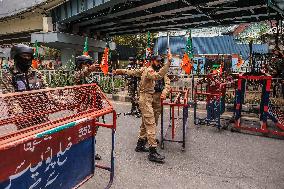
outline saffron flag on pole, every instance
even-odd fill
[[[191,30],[189,32],[189,36],[187,41],[186,50],[187,54],[188,54],[190,59],[194,58],[193,57],[193,48],[192,43]]]
[[[151,40],[150,36],[151,38],[150,33],[148,30],[147,37],[147,41],[146,54],[146,58],[152,57],[151,56],[151,52],[152,54],[151,47]]]
[[[185,72],[186,74],[190,74],[192,69],[192,67],[191,60],[186,52],[185,52],[181,63],[181,67]]]
[[[189,36],[187,40],[186,47],[186,48],[182,61],[180,65],[183,70],[184,70],[186,74],[190,74],[193,66],[192,65],[191,61],[193,57],[192,46],[191,31],[189,31]]]
[[[244,62],[241,56],[239,55],[238,57],[237,68],[241,68],[241,67]]]
[[[105,47],[104,52],[100,66],[101,69],[105,76],[106,75],[108,74],[108,64],[109,56],[108,58],[109,54],[109,48],[107,47]]]
[[[219,71],[219,75],[222,75],[224,67],[224,56],[222,56],[220,67]]]
[[[149,31],[148,30],[147,37],[147,43],[145,57],[145,63],[144,63],[146,67],[149,67],[150,65],[150,59],[152,54],[151,45],[151,36]]]
[[[34,49],[34,55],[33,53],[34,59],[32,61],[32,66],[34,69],[38,69],[39,65],[39,56],[38,43],[36,39]]]

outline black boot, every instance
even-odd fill
[[[136,152],[149,152],[149,149],[145,147],[147,140],[145,139],[138,139],[137,145],[135,149]]]
[[[151,147],[150,146],[149,151],[148,159],[151,161],[159,163],[165,163],[164,158],[165,160],[165,156],[161,155],[157,152],[156,147]]]

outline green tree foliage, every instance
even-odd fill
[[[49,60],[54,60],[59,57],[61,56],[61,54],[60,50],[48,47],[42,46],[41,47],[43,48],[44,54],[44,59]]]
[[[112,40],[118,45],[123,45],[128,46],[132,48],[137,48],[138,52],[138,56],[142,56],[146,53],[147,41],[147,33],[142,33],[144,34],[132,34],[126,35],[114,36]],[[153,48],[154,42],[158,35],[157,33],[152,33],[150,34],[151,48]]]
[[[263,42],[261,40],[262,35],[269,31],[270,27],[268,23],[266,22],[258,22],[260,23],[256,23],[252,24],[246,29],[238,36],[238,40],[242,43],[249,43],[252,39],[253,43],[259,43]]]

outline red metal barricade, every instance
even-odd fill
[[[236,96],[235,119],[234,127],[230,131],[239,131],[243,130],[248,131],[259,133],[266,135],[277,136],[284,137],[284,113],[279,106],[280,104],[273,104],[270,98],[270,94],[272,81],[272,77],[268,74],[262,75],[255,75],[251,74],[247,75],[243,74],[240,74],[238,80],[238,84]],[[245,124],[245,121],[248,122],[251,120],[246,120],[242,117],[242,113],[245,105],[246,105],[245,100],[246,96],[250,93],[257,93],[258,91],[248,86],[248,81],[254,81],[254,85],[251,87],[254,87],[258,85],[261,86],[260,95],[260,101],[256,104],[260,106],[257,108],[257,116],[259,120],[259,125],[256,121],[252,124]],[[273,124],[268,123],[270,118]]]
[[[225,111],[225,103],[226,91],[227,87],[233,85],[235,81],[232,78],[228,77],[226,79],[218,75],[210,74],[209,73],[206,77],[198,81],[197,83],[194,87],[194,124],[197,125],[204,124],[216,126],[219,129],[228,127],[226,126],[221,127],[221,116]],[[205,118],[202,118],[198,117],[197,112],[197,108],[199,99],[205,102],[206,102],[206,112],[207,114]]]
[[[169,100],[165,100],[161,102],[162,107],[161,112],[161,145],[160,143],[162,150],[164,147],[164,142],[173,142],[182,143],[182,150],[185,150],[186,136],[187,122],[189,110],[189,101],[188,103],[189,95],[189,91],[190,90],[187,89],[183,90],[171,90],[170,93],[170,98]],[[169,105],[169,113],[170,123],[164,132],[164,115],[165,107]],[[181,118],[182,122],[182,140],[176,140],[175,138],[176,134],[177,124]],[[171,139],[167,138],[168,131],[171,127]],[[182,107],[182,116],[180,119],[180,110]]]
[[[95,152],[95,143],[94,138],[98,127],[105,127],[112,130],[112,144],[110,166],[106,166],[96,165],[96,167],[110,171],[110,180],[107,189],[111,186],[114,175],[114,139],[116,127],[116,114],[111,104],[96,84],[78,86],[22,92],[23,93],[3,94],[0,95],[0,177],[0,188],[14,189],[37,188],[76,188],[93,176],[95,168],[95,162],[94,156]],[[99,123],[99,118],[108,114],[112,114],[112,124]]]

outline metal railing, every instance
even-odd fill
[[[94,72],[90,75],[89,79],[98,83],[104,92],[111,92],[109,93],[117,92],[123,90],[127,88],[127,83],[126,79],[127,77],[119,75],[114,75],[111,73],[107,73],[109,74],[105,75],[101,72]],[[189,89],[190,92],[191,90],[191,95],[189,97],[190,100],[194,99],[193,98],[193,87],[197,81],[198,80],[202,78],[206,77],[206,75],[192,75],[194,74],[189,75],[180,73],[178,74],[174,72],[170,72],[168,75],[171,79],[172,80],[171,85],[174,89],[180,90]],[[273,78],[272,83],[270,97],[273,98],[284,98],[283,94],[283,90],[284,84],[281,83],[283,79],[279,78]],[[70,77],[74,76],[74,71],[66,70],[39,70],[46,78],[48,82],[48,84],[50,84],[54,78],[55,75],[58,74],[69,75]],[[0,78],[2,78],[2,74],[3,70],[0,69]]]
[[[101,89],[105,92],[110,93],[114,93],[123,89],[126,88],[126,84],[125,77],[123,76],[117,75],[115,76],[111,73],[105,75],[101,72],[93,72],[88,79],[91,82],[95,82],[100,85]],[[45,76],[47,84],[51,87],[61,87],[70,85],[74,85],[74,75],[75,71],[67,70],[38,70]],[[3,69],[2,71],[0,68],[0,78],[2,78]],[[65,82],[61,80],[71,80]]]
[[[88,78],[89,81],[98,83],[101,88],[104,92],[113,92],[125,87],[124,77],[122,76],[115,76],[111,73],[109,73],[106,75],[105,75],[101,72],[92,72]],[[48,80],[51,83],[54,75],[59,73],[66,74],[70,76],[74,76],[75,71],[56,70],[40,70],[45,76]]]

